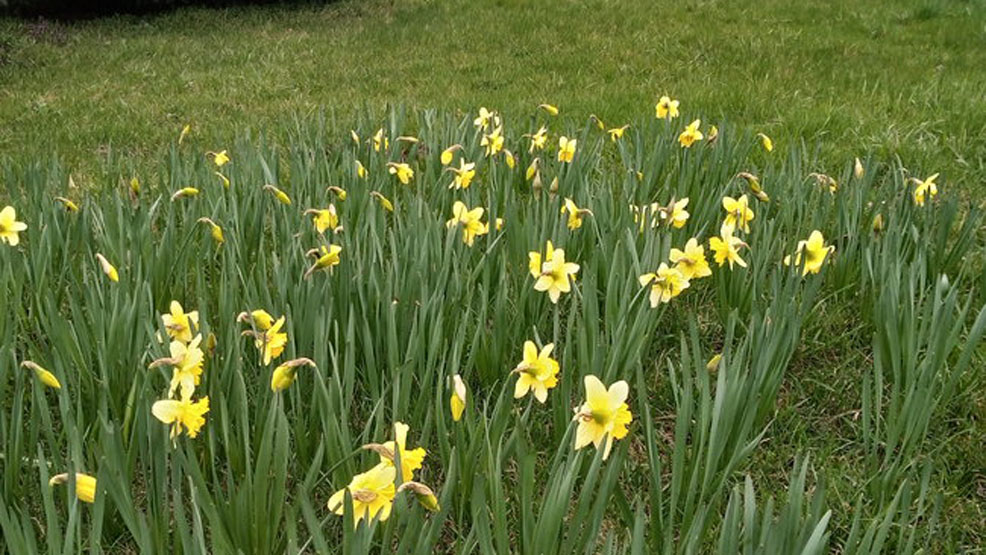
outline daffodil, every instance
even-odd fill
[[[359,160],[355,160],[355,168],[357,177],[361,179],[365,179],[367,175],[367,170],[363,164]]]
[[[291,205],[292,201],[288,195],[273,184],[268,184],[263,187],[264,190],[271,192],[280,203],[286,205]]]
[[[464,382],[459,374],[455,374],[452,378],[452,394],[450,398],[450,408],[453,420],[456,422],[460,421],[467,404],[467,390]]]
[[[629,391],[628,383],[622,380],[615,382],[607,389],[595,375],[587,375],[584,379],[586,394],[586,401],[576,412],[575,418],[578,422],[575,443],[576,451],[591,443],[598,449],[603,449],[603,460],[608,458],[614,439],[620,439],[626,436],[628,432],[627,426],[632,422],[632,415],[626,402]]]
[[[505,137],[502,134],[502,126],[498,126],[489,134],[484,134],[480,144],[485,147],[485,153],[487,157],[494,156],[503,149]]]
[[[392,162],[387,164],[389,173],[396,176],[401,183],[407,186],[414,177],[414,170],[406,163],[394,163]]]
[[[528,181],[532,180],[539,172],[540,158],[535,158],[528,167],[525,172],[525,179]]]
[[[710,145],[714,143],[718,140],[719,136],[719,131],[716,125],[712,125],[708,132],[707,141]]]
[[[385,521],[390,515],[394,498],[396,494],[395,479],[396,472],[393,466],[379,464],[368,471],[354,476],[349,485],[333,494],[328,501],[328,509],[338,515],[345,515],[344,503],[346,491],[348,491],[352,499],[354,524],[358,525],[361,519]]]
[[[315,363],[310,359],[302,357],[297,359],[290,360],[283,363],[276,367],[272,375],[271,382],[271,388],[274,393],[285,390],[293,384],[296,378],[297,368],[301,366],[309,366],[315,368]]]
[[[224,237],[222,228],[217,224],[209,218],[204,217],[197,220],[199,223],[203,223],[207,224],[210,228],[210,233],[214,241],[219,245],[223,244],[225,240]]]
[[[706,369],[710,372],[715,372],[720,364],[721,363],[722,355],[721,353],[716,353],[706,364]]]
[[[376,198],[381,207],[383,207],[386,211],[390,212],[394,212],[394,207],[390,200],[380,193],[376,191],[371,191],[371,197]]]
[[[501,152],[503,152],[505,161],[509,169],[513,170],[516,165],[516,161],[515,157],[511,151],[505,149]]]
[[[831,245],[827,246],[824,243],[824,237],[820,231],[814,229],[807,240],[803,240],[798,243],[794,258],[794,264],[797,266],[803,266],[802,275],[807,275],[809,273],[815,274],[819,273],[826,257],[834,251],[835,247]],[[784,265],[791,265],[791,256],[789,255],[784,258]]]
[[[934,199],[938,192],[938,188],[935,182],[940,174],[936,173],[923,180],[912,178],[912,180],[916,185],[913,195],[914,203],[919,206],[924,206],[926,198]],[[0,230],[3,230],[3,224],[0,222]],[[3,232],[0,232],[1,237]]]
[[[561,210],[562,215],[568,213],[567,225],[568,229],[573,230],[580,228],[582,224],[582,219],[584,215],[592,215],[591,211],[587,209],[581,209],[575,204],[573,200],[569,198],[565,198]]]
[[[557,116],[559,113],[559,109],[556,107],[550,104],[543,103],[538,106],[538,108],[542,109],[550,115],[553,116]]]
[[[214,163],[217,167],[221,167],[230,162],[230,158],[228,155],[226,149],[218,152],[207,152],[207,155],[211,155]]]
[[[679,116],[679,100],[673,100],[667,95],[661,97],[655,107],[656,113],[656,118],[670,120]]]
[[[546,291],[552,303],[557,304],[560,294],[570,292],[571,288],[570,281],[580,269],[579,265],[565,260],[565,254],[563,249],[553,249],[549,241],[545,260],[540,264],[540,268],[537,274],[534,288],[538,291]],[[530,253],[531,262],[533,266],[535,253]],[[536,252],[538,260],[540,262],[540,254]]]
[[[207,395],[194,403],[189,396],[178,400],[171,399],[156,401],[152,406],[152,414],[163,423],[171,425],[170,437],[173,441],[184,431],[191,438],[195,438],[206,421],[204,416],[209,410],[209,400]]]
[[[458,144],[454,144],[443,151],[440,156],[440,163],[444,166],[451,164],[455,152],[463,147]]]
[[[470,210],[465,204],[460,201],[456,201],[453,205],[453,217],[446,222],[446,227],[450,228],[457,225],[462,227],[463,242],[470,246],[474,243],[475,237],[489,233],[489,225],[481,221],[484,211],[483,207],[477,207]]]
[[[169,313],[165,314],[161,316],[164,325],[169,336],[183,343],[189,343],[192,339],[192,329],[198,327],[199,315],[198,311],[193,311],[185,313],[181,305],[178,301],[172,300],[169,306]]]
[[[689,212],[685,210],[689,202],[687,197],[677,201],[673,200],[668,208],[662,208],[660,212],[661,217],[668,225],[678,229],[682,228],[687,222],[690,216]]]
[[[252,320],[255,323],[261,324],[256,326],[260,330],[248,330],[243,332],[243,335],[249,335],[254,337],[255,345],[260,352],[264,365],[269,365],[272,360],[279,357],[283,351],[288,339],[287,334],[280,331],[286,321],[286,317],[282,316],[275,321],[271,326],[265,327],[259,322],[257,317],[253,315]]]
[[[559,139],[558,162],[571,163],[577,148],[577,139],[569,139],[563,135]]]
[[[648,220],[652,229],[657,227],[661,222],[661,220],[666,218],[667,214],[666,208],[661,207],[659,203],[654,202],[648,205],[637,206],[631,204],[630,208],[633,215],[634,223],[639,224],[639,232],[642,233],[646,226]]]
[[[8,244],[11,246],[17,246],[19,243],[19,233],[26,230],[28,226],[23,222],[16,221],[16,210],[11,206],[7,206],[0,211],[0,241]]]
[[[615,142],[623,137],[625,132],[629,128],[629,124],[623,125],[625,126],[610,129],[607,131],[609,135],[612,142]]]
[[[173,202],[183,198],[189,198],[197,196],[200,192],[197,188],[191,187],[185,187],[180,189],[173,194],[170,199]]]
[[[856,179],[859,180],[863,178],[865,173],[863,165],[857,156],[854,161],[854,167],[853,174]]]
[[[78,205],[70,199],[64,197],[55,197],[55,200],[61,203],[65,208],[69,212],[77,212],[80,210]]]
[[[384,134],[383,128],[381,128],[373,135],[372,139],[373,149],[378,152],[382,149],[386,150],[389,149],[389,139]]]
[[[748,198],[745,194],[736,199],[727,196],[722,198],[722,206],[727,213],[722,226],[732,231],[738,229],[746,233],[750,232],[749,222],[755,218],[753,210],[749,208]]]
[[[268,312],[262,309],[257,309],[249,313],[243,312],[238,315],[237,320],[249,324],[258,330],[263,331],[269,330],[273,325],[275,320]]]
[[[94,502],[97,485],[97,479],[90,475],[82,473],[75,473],[75,492],[77,499],[90,504]],[[69,476],[66,472],[52,476],[49,481],[49,486],[52,487],[69,482]]]
[[[754,175],[748,172],[741,172],[736,175],[746,180],[749,187],[754,196],[761,202],[769,202],[769,197],[762,187],[757,176]]]
[[[350,130],[350,137],[353,142],[356,146],[360,145],[361,141],[359,136],[355,130]]]
[[[424,448],[419,447],[414,449],[407,449],[407,435],[409,431],[409,426],[399,421],[394,423],[395,440],[388,441],[383,444],[369,444],[362,447],[375,451],[380,457],[380,465],[396,467],[395,457],[399,455],[401,470],[401,483],[408,481],[413,479],[413,472],[421,467],[427,454]]]
[[[336,186],[329,186],[326,190],[335,194],[339,200],[341,202],[345,201],[347,197],[347,192],[340,187]]]
[[[530,136],[530,141],[529,152],[533,153],[536,150],[542,150],[546,146],[547,138],[547,127],[541,126],[537,132]]]
[[[174,398],[177,390],[182,398],[190,398],[195,388],[200,382],[204,360],[204,353],[199,346],[203,338],[199,333],[187,344],[177,340],[170,342],[169,347],[170,357],[154,360],[148,368],[155,368],[159,366],[168,365],[174,367],[168,393],[168,398]]]
[[[450,183],[449,188],[458,190],[463,189],[467,189],[470,185],[476,173],[475,168],[475,163],[466,163],[464,159],[460,159],[459,168],[447,168],[454,173],[454,179],[452,183]]]
[[[141,187],[139,179],[135,176],[133,176],[130,181],[129,184],[132,195],[139,195]]]
[[[317,256],[315,263],[305,272],[304,279],[308,279],[315,271],[322,270],[328,270],[331,274],[333,267],[339,265],[341,261],[340,254],[343,249],[338,245],[331,244],[327,246],[323,245],[319,248],[308,251],[307,256]]]
[[[183,127],[179,135],[178,142],[179,147],[185,138],[190,134],[191,130],[191,125],[186,123]]]
[[[397,494],[407,490],[411,491],[419,503],[425,508],[431,512],[437,512],[441,509],[437,498],[433,491],[427,485],[417,482],[410,481],[402,484],[397,488]]]
[[[478,117],[473,120],[474,125],[484,131],[488,128],[491,122],[499,119],[495,112],[489,111],[483,106],[479,110]]]
[[[499,217],[495,219],[495,230],[500,232],[503,228],[505,224],[505,220]]]
[[[101,253],[96,253],[95,256],[100,265],[103,272],[112,282],[119,282],[119,275],[117,270]]]
[[[589,119],[595,123],[597,127],[600,131],[605,131],[606,127],[605,123],[597,116],[594,114],[590,114]]]
[[[706,259],[703,247],[696,238],[691,238],[686,243],[683,251],[676,248],[670,249],[669,259],[686,280],[688,280],[710,276],[711,270]]]
[[[32,361],[26,360],[21,363],[21,367],[27,368],[33,371],[38,379],[46,386],[55,389],[61,389],[61,384],[55,375],[46,369]]]
[[[559,371],[559,363],[550,356],[554,348],[554,344],[550,343],[544,346],[539,352],[535,344],[528,340],[524,344],[522,361],[513,369],[513,373],[518,373],[518,379],[515,385],[514,394],[515,400],[524,397],[528,392],[533,390],[535,398],[542,404],[546,402],[548,394],[548,390],[554,388],[557,384],[557,375]]]
[[[690,148],[696,141],[700,141],[705,137],[699,129],[701,122],[700,120],[696,119],[686,127],[686,128],[679,136],[678,141],[683,148]]]
[[[758,133],[757,136],[760,140],[763,147],[767,152],[772,152],[774,147],[773,142],[770,137],[763,133]]]
[[[728,261],[731,270],[733,268],[734,263],[742,267],[747,267],[747,263],[739,256],[739,248],[747,245],[737,237],[733,236],[732,231],[724,225],[720,232],[720,236],[710,238],[710,247],[713,252],[716,263],[721,267]]]
[[[336,230],[339,225],[338,215],[334,205],[330,204],[326,209],[308,209],[303,214],[307,216],[312,216],[314,226],[317,232],[321,234],[328,230]]]
[[[646,287],[649,285],[651,289],[649,298],[651,307],[656,307],[661,303],[668,303],[673,298],[677,296],[685,289],[689,287],[689,280],[676,268],[669,268],[666,263],[661,262],[657,273],[648,273],[640,276],[639,280],[641,287]]]

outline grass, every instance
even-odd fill
[[[3,21],[2,96],[3,198],[31,225],[19,248],[0,245],[0,340],[0,454],[4,454],[0,545],[11,551],[356,552],[735,552],[762,534],[762,552],[956,552],[982,545],[984,454],[982,356],[971,361],[984,282],[982,225],[977,211],[960,199],[976,198],[984,173],[983,120],[983,6],[976,2],[799,6],[770,2],[747,6],[694,2],[656,9],[645,3],[520,3],[342,2],[325,7],[194,9],[143,19],[122,17],[63,26]],[[706,240],[719,227],[719,195],[748,193],[738,171],[759,174],[773,202],[756,205],[747,270],[717,271],[659,310],[651,310],[636,280],[692,235]],[[325,509],[327,497],[377,460],[358,446],[391,439],[394,419],[411,424],[411,442],[430,452],[418,477],[435,489],[444,510],[431,516],[402,494],[389,521],[357,531]],[[196,397],[208,394],[212,405],[200,437],[171,444],[149,407],[166,393],[169,371],[144,369],[168,350],[153,339],[170,299],[202,312],[203,332],[218,337]],[[583,401],[582,375],[628,380],[635,423],[605,463],[589,451],[572,452],[571,408]],[[278,395],[234,314],[255,307],[286,315],[290,340],[284,357],[310,356],[319,369],[300,369],[298,383]],[[514,368],[526,339],[555,343],[562,374],[546,405],[511,400]],[[534,194],[520,174],[530,160],[522,134],[542,124],[581,143],[571,168],[544,157],[544,188],[558,176],[560,195]],[[549,238],[582,266],[575,290],[554,307],[526,273],[527,254]],[[484,159],[470,120],[479,105],[502,110],[518,169]],[[800,279],[778,261],[816,227],[838,250],[821,275]],[[690,197],[688,226],[639,233],[627,205],[667,200]],[[444,223],[458,198],[508,222],[468,248]],[[449,191],[436,154],[454,141],[465,145],[463,157],[479,163],[477,183],[465,192]],[[91,471],[101,486],[94,506],[74,502],[69,487],[47,488],[51,473]],[[681,126],[696,117],[720,125],[721,141],[684,151],[674,141]],[[308,249],[331,240],[344,248],[338,268],[304,281]],[[943,172],[940,197],[923,209],[914,208],[905,176]],[[350,143],[350,127],[365,139],[379,128],[423,139],[379,153]],[[300,212],[332,201],[345,231],[320,237]],[[448,380],[455,372],[467,380],[471,402],[462,423],[450,421]],[[683,100],[683,117],[668,128],[653,119],[653,101],[665,91]],[[579,230],[568,230],[557,208],[565,195],[593,211]],[[18,362],[33,359],[62,379],[63,390],[45,390]],[[586,122],[589,113],[632,128],[617,146]],[[231,188],[223,190],[205,151],[229,149]],[[384,163],[406,158],[417,172],[411,187],[397,185]],[[120,268],[121,283],[109,283],[92,257],[101,251]],[[223,225],[227,243],[217,248],[198,219],[206,215]],[[816,186],[810,171],[829,173],[842,185],[835,196]],[[292,207],[279,205],[262,183],[275,183],[292,196]],[[79,201],[81,213],[65,213],[51,199],[57,193]],[[394,214],[385,213],[368,194],[376,189],[396,203]],[[765,154],[752,134],[762,130],[774,138],[778,150]],[[192,184],[202,191],[197,197],[168,202],[171,192]],[[544,100],[562,107],[557,120],[533,108]],[[725,349],[722,366],[710,375],[704,362]],[[878,236],[869,229],[876,210],[888,225]],[[354,157],[368,164],[369,180],[355,177]],[[855,155],[867,166],[862,180],[851,175]],[[348,189],[344,203],[324,189],[327,184]],[[125,185],[135,175],[143,187],[134,200]],[[193,133],[177,146],[178,131],[190,121]]]
[[[613,125],[620,125],[665,93],[681,99],[689,112],[712,121],[728,119],[771,135],[782,148],[803,143],[821,150],[821,161],[834,165],[868,152],[887,160],[898,154],[909,167],[928,173],[938,171],[970,192],[986,180],[986,148],[980,138],[986,131],[986,72],[979,53],[986,48],[986,7],[978,0],[894,3],[842,1],[815,6],[779,1],[732,3],[690,1],[658,6],[642,1],[622,2],[619,10],[600,0],[531,3],[505,0],[474,2],[343,2],[323,7],[190,9],[148,18],[117,17],[51,28],[6,21],[2,26],[7,61],[2,68],[0,149],[16,158],[54,152],[87,177],[108,157],[122,164],[145,161],[190,121],[204,142],[222,144],[241,129],[265,130],[283,139],[294,116],[329,108],[348,123],[355,108],[379,109],[396,101],[411,107],[473,111],[482,104],[514,115],[542,102],[552,102],[578,121],[594,113]]]

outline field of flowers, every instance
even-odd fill
[[[960,390],[981,382],[981,339],[986,328],[981,215],[933,175],[914,175],[899,164],[856,158],[826,174],[812,173],[800,148],[720,122],[702,121],[667,96],[633,122],[572,121],[545,103],[524,114],[389,111],[384,117],[363,115],[345,135],[322,119],[300,122],[289,141],[276,145],[255,134],[224,145],[200,144],[194,125],[179,129],[154,178],[128,174],[106,183],[80,184],[57,163],[6,167],[0,201],[0,547],[10,552],[239,553],[907,553],[948,548],[934,542],[943,500],[934,490],[929,429],[947,415]],[[840,462],[865,477],[835,499],[816,470],[832,462],[806,448],[784,462],[784,483],[757,481],[759,455],[771,452],[779,406],[803,403],[789,394],[805,338],[834,351],[864,351],[866,365],[841,368],[858,387],[831,393],[851,410],[830,417],[844,423]]]

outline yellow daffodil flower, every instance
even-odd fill
[[[209,218],[204,217],[198,219],[197,222],[207,224],[210,228],[210,233],[214,241],[219,245],[223,244],[225,240],[224,237],[222,228],[217,224]]]
[[[699,129],[701,121],[697,119],[690,123],[686,128],[679,136],[678,141],[683,148],[690,148],[696,141],[700,141],[705,137]]]
[[[61,385],[58,379],[51,372],[32,361],[26,360],[21,363],[21,367],[29,369],[33,371],[38,379],[46,386],[55,389],[60,389]]]
[[[772,141],[770,137],[763,133],[758,133],[757,136],[760,140],[763,147],[767,152],[772,152],[774,146]]]
[[[274,325],[274,319],[266,310],[258,309],[249,313],[245,312],[240,313],[237,317],[237,320],[249,324],[258,330],[263,331],[269,330]]]
[[[78,500],[88,503],[93,503],[95,498],[97,483],[96,478],[90,475],[82,473],[75,473],[75,493]],[[49,481],[49,486],[53,487],[57,485],[68,483],[69,477],[68,473],[63,473],[52,476]]]
[[[207,156],[208,155],[212,156],[213,162],[217,167],[221,167],[230,162],[230,158],[228,155],[226,149],[218,152],[207,152]]]
[[[171,425],[170,437],[173,441],[184,431],[191,438],[195,438],[206,421],[204,416],[209,410],[209,399],[207,395],[194,403],[190,398],[159,400],[152,405],[152,414],[162,423]]]
[[[183,343],[189,343],[192,339],[192,329],[198,327],[199,315],[198,311],[193,311],[185,313],[181,305],[178,301],[174,300],[170,302],[169,313],[161,315],[164,326],[169,336]]]
[[[717,353],[707,362],[706,367],[707,371],[711,372],[715,372],[720,364],[722,357],[722,353]]]
[[[565,198],[561,210],[562,215],[568,213],[567,225],[568,229],[573,230],[580,228],[582,224],[582,219],[584,215],[592,215],[591,211],[587,209],[579,209],[571,198]]]
[[[854,163],[854,167],[853,174],[856,179],[859,180],[863,178],[865,173],[863,165],[858,157],[856,157]]]
[[[96,253],[95,255],[100,265],[103,272],[111,281],[115,282],[119,282],[119,275],[117,270],[101,253]]]
[[[0,241],[6,243],[11,246],[17,246],[19,243],[19,233],[26,230],[28,226],[23,222],[16,221],[16,210],[11,206],[7,206],[0,211]]]
[[[427,485],[417,482],[410,481],[402,484],[396,489],[398,493],[408,490],[412,492],[420,504],[430,512],[436,512],[440,511],[440,506],[437,498],[433,491]]]
[[[301,366],[308,366],[316,368],[315,362],[310,359],[302,357],[297,359],[290,360],[283,363],[276,367],[272,375],[271,382],[271,388],[274,393],[285,390],[295,382],[297,368]]]
[[[535,158],[531,163],[525,172],[525,179],[528,181],[535,177],[539,170],[540,158]]]
[[[78,205],[74,202],[67,198],[58,196],[60,197],[55,197],[55,200],[61,203],[65,208],[69,212],[77,212],[80,210]]]
[[[538,291],[546,291],[552,303],[557,304],[560,294],[571,292],[570,275],[572,280],[580,268],[578,264],[566,262],[564,249],[552,249],[550,243],[545,261],[541,264],[534,287]],[[535,257],[531,256],[532,265]]]
[[[628,432],[627,426],[632,422],[632,415],[626,402],[629,391],[628,383],[622,380],[615,382],[607,389],[595,375],[587,375],[584,379],[586,394],[586,401],[576,412],[575,418],[578,422],[574,449],[578,450],[591,443],[598,449],[603,449],[603,460],[608,458],[614,439],[620,439],[626,436]]]
[[[450,398],[450,408],[453,420],[456,422],[460,421],[467,403],[467,390],[464,382],[459,374],[452,375],[452,394]]]
[[[515,157],[512,152],[506,149],[503,149],[504,157],[506,163],[509,169],[513,170],[516,165],[516,161]]]
[[[381,148],[385,150],[389,149],[389,138],[384,135],[384,131],[381,127],[374,135],[372,138],[373,149],[377,152],[381,151]]]
[[[685,289],[689,287],[689,280],[676,268],[669,268],[666,263],[661,262],[657,272],[645,274],[639,277],[639,282],[642,287],[646,287],[649,285],[651,289],[649,298],[651,307],[655,308],[661,303],[668,303],[673,298],[677,296]]]
[[[427,454],[424,448],[407,449],[407,443],[408,425],[398,421],[394,423],[395,441],[388,441],[383,444],[369,444],[362,447],[372,450],[380,456],[380,465],[396,467],[395,456],[399,455],[401,468],[401,483],[412,480],[414,471],[420,468]]]
[[[820,231],[814,230],[810,235],[808,240],[803,240],[798,243],[794,258],[794,263],[797,267],[802,265],[802,258],[804,262],[802,273],[803,276],[809,273],[818,274],[827,256],[833,252],[835,247],[831,245],[827,246],[824,243],[824,237]],[[791,255],[787,255],[784,259],[784,265],[791,265]]]
[[[529,391],[533,390],[535,398],[542,404],[546,402],[548,395],[548,390],[554,388],[557,384],[557,375],[559,371],[559,363],[550,356],[554,347],[553,343],[546,344],[539,353],[535,344],[530,340],[524,342],[523,355],[523,360],[511,371],[518,374],[518,379],[515,385],[514,398],[519,399],[525,396]]]
[[[553,116],[559,116],[559,109],[556,107],[550,104],[543,103],[538,106],[538,108],[542,109],[550,115]]]
[[[443,166],[447,166],[452,162],[454,155],[456,151],[462,148],[462,146],[458,144],[454,144],[443,151],[440,156],[440,161]]]
[[[623,125],[625,126],[610,129],[607,131],[609,135],[612,142],[615,142],[623,137],[625,132],[629,128],[629,124]]]
[[[317,232],[322,234],[327,230],[331,230],[335,231],[339,225],[338,217],[336,209],[334,205],[330,204],[326,209],[308,209],[303,214],[307,216],[312,216],[314,225]]]
[[[406,163],[394,163],[392,162],[387,164],[389,173],[397,176],[398,180],[404,185],[408,185],[414,176],[414,170]]]
[[[924,206],[926,197],[933,199],[938,193],[938,188],[935,181],[940,174],[936,173],[923,180],[912,178],[912,180],[916,185],[913,196],[914,203],[919,206]],[[0,230],[4,229],[2,223],[0,223]]]
[[[562,135],[559,139],[558,162],[571,163],[575,154],[577,145],[577,139],[569,139]]]
[[[495,229],[496,231],[500,231],[504,228],[505,223],[504,219],[499,217],[495,219]]]
[[[714,253],[714,257],[717,264],[721,267],[728,261],[731,270],[733,268],[734,263],[742,267],[747,267],[747,263],[739,256],[739,247],[749,246],[738,238],[732,235],[732,231],[724,225],[720,232],[720,237],[711,237],[709,244],[711,249]]]
[[[473,121],[474,125],[484,131],[489,127],[491,121],[497,120],[499,119],[495,112],[489,111],[483,106],[479,110],[478,117]]]
[[[264,365],[269,365],[272,360],[278,358],[283,351],[288,339],[287,334],[280,331],[286,320],[286,316],[280,316],[269,328],[265,329],[261,328],[262,331],[246,331],[242,333],[246,335],[254,336],[256,348],[260,351]],[[255,323],[258,320],[254,318]]]
[[[167,398],[174,399],[176,391],[180,391],[181,398],[190,398],[195,388],[200,382],[204,360],[204,353],[199,346],[203,338],[199,333],[187,344],[177,340],[170,342],[169,347],[170,357],[155,360],[149,365],[151,369],[166,365],[174,366]]]
[[[678,229],[684,228],[690,216],[689,212],[685,210],[689,202],[687,197],[677,201],[672,200],[670,207],[660,209],[660,216],[668,225]]]
[[[746,233],[750,232],[749,222],[755,218],[754,212],[750,209],[747,196],[745,194],[736,199],[727,196],[722,198],[722,205],[727,214],[723,223],[723,228],[727,228],[731,231],[738,229]]]
[[[755,198],[762,202],[769,202],[769,197],[762,187],[757,176],[754,175],[748,172],[740,172],[737,176],[746,180],[749,187]]]
[[[485,147],[485,153],[487,157],[494,156],[502,150],[504,145],[504,137],[502,134],[502,126],[498,126],[489,134],[484,134],[480,144]]]
[[[363,164],[359,160],[355,160],[355,165],[356,173],[357,177],[361,179],[365,179],[367,175],[367,170]]]
[[[345,494],[348,489],[352,499],[354,523],[357,525],[363,519],[370,521],[377,519],[382,522],[389,518],[394,498],[396,493],[395,478],[396,471],[393,466],[379,464],[368,471],[354,476],[349,485],[333,494],[328,501],[328,509],[338,515],[344,515],[344,506]]]
[[[657,119],[663,119],[670,120],[679,116],[679,108],[680,102],[677,100],[673,100],[667,95],[661,97],[655,107]]]
[[[135,196],[139,194],[141,187],[139,179],[135,176],[130,179],[129,185],[131,192]]]
[[[191,124],[186,124],[182,129],[179,135],[178,142],[179,147],[185,138],[190,134],[191,130]]]
[[[670,261],[675,264],[675,268],[679,271],[686,280],[688,280],[710,276],[711,270],[706,259],[703,247],[696,238],[692,238],[687,241],[683,251],[672,247],[669,256]]]
[[[273,184],[268,184],[263,187],[263,189],[272,193],[279,202],[285,205],[291,205],[292,201],[288,195]]]
[[[542,150],[546,145],[548,136],[546,127],[542,126],[533,135],[529,135],[530,141],[529,152],[532,153],[536,150]]]
[[[170,199],[173,202],[183,198],[189,198],[197,196],[200,192],[197,188],[191,187],[184,187],[173,194]]]
[[[458,190],[467,189],[470,185],[476,173],[475,168],[475,163],[466,163],[464,159],[460,159],[459,168],[447,168],[454,173],[454,180],[447,188]]]
[[[463,242],[471,247],[474,243],[475,237],[489,233],[489,225],[481,221],[484,211],[483,207],[477,207],[470,210],[465,204],[460,201],[456,201],[453,205],[453,217],[446,222],[446,227],[449,228],[458,225],[462,227]]]
[[[376,198],[381,207],[383,207],[386,211],[390,212],[394,212],[394,207],[390,200],[380,193],[376,191],[371,191],[370,196]]]
[[[331,273],[334,267],[340,264],[341,260],[340,255],[342,247],[338,245],[331,244],[327,247],[324,245],[319,248],[308,251],[307,256],[317,256],[316,262],[308,269],[304,275],[304,279],[308,279],[316,271],[326,269]]]

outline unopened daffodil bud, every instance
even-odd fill
[[[56,389],[60,389],[61,385],[58,379],[49,371],[34,362],[29,360],[26,360],[20,363],[22,367],[32,370],[40,381],[46,386]]]

